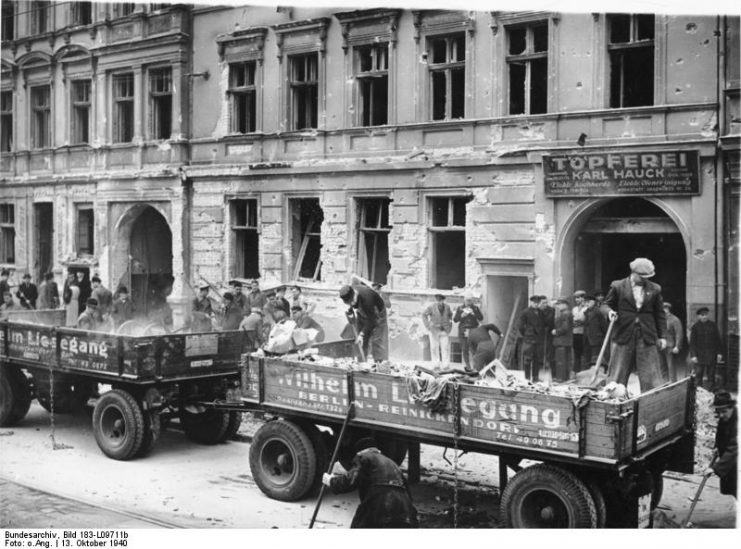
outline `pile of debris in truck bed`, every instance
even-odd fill
[[[717,419],[714,414],[714,409],[712,405],[714,397],[713,393],[698,386],[696,393],[696,403],[695,420],[696,424],[695,435],[696,439],[695,444],[695,473],[702,473],[707,467],[712,459],[715,442],[715,438],[717,423]]]

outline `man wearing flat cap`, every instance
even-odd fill
[[[738,428],[736,402],[728,391],[721,391],[715,395],[713,404],[718,421],[715,442],[715,459],[712,463],[709,471],[714,473],[720,478],[720,493],[737,497],[737,461],[738,451],[737,432]]]
[[[707,374],[708,390],[715,390],[715,377],[716,363],[722,359],[721,349],[722,343],[719,331],[715,323],[709,319],[709,308],[702,307],[697,310],[697,321],[692,327],[690,333],[690,348],[689,353],[692,370],[696,377],[697,386],[703,387],[703,376]]]
[[[212,331],[213,327],[211,318],[213,314],[213,309],[211,301],[208,296],[210,288],[210,285],[204,285],[199,288],[198,295],[193,299],[191,309],[191,322],[190,327],[192,332],[201,332]]]
[[[86,300],[86,308],[79,316],[77,322],[77,328],[92,331],[97,331],[102,323],[102,319],[98,310],[98,301],[94,298],[91,297]]]
[[[388,359],[388,339],[386,306],[382,297],[374,290],[362,284],[343,286],[340,290],[339,295],[343,302],[351,308],[346,313],[357,329],[356,342],[362,349],[367,358],[369,347],[375,361],[379,362]]]
[[[522,340],[520,355],[520,369],[524,371],[526,379],[532,380],[534,375],[537,375],[537,370],[543,366],[545,347],[548,329],[543,315],[540,310],[539,305],[542,299],[541,295],[534,295],[529,298],[529,306],[521,312],[517,324],[517,328]]]
[[[655,275],[653,262],[645,258],[637,258],[630,263],[631,273],[628,277],[611,283],[605,302],[609,309],[608,318],[615,321],[613,338],[614,348],[610,358],[607,383],[614,381],[626,386],[630,372],[637,371],[642,393],[662,385],[663,379],[661,373],[659,352],[666,347],[665,333],[666,329],[666,320],[660,286],[648,280]]]

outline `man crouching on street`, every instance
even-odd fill
[[[360,503],[352,520],[351,528],[418,528],[417,512],[412,502],[411,496],[402,472],[395,462],[382,454],[373,438],[362,438],[355,445],[355,455],[350,470],[344,474],[336,475],[324,474],[321,482],[337,493],[347,492],[357,488],[359,493]]]

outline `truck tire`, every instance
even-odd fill
[[[93,429],[96,442],[104,454],[113,459],[120,460],[129,460],[136,456],[143,444],[145,431],[144,415],[138,402],[128,391],[120,389],[113,389],[103,394],[97,401],[93,414]]]
[[[506,527],[515,528],[595,528],[597,524],[597,513],[594,501],[587,486],[575,475],[559,467],[546,464],[538,464],[521,470],[509,481],[502,495],[500,506],[502,510]]]
[[[179,414],[181,424],[187,437],[191,440],[197,443],[207,445],[213,445],[223,441],[229,425],[229,413],[211,408],[206,409],[203,413],[193,413],[181,407]]]
[[[325,435],[313,423],[307,422],[296,422],[304,431],[310,439],[316,455],[316,472],[314,481],[308,493],[310,495],[317,493],[321,486],[322,482],[322,476],[328,469],[331,457],[330,450],[327,445]]]
[[[0,427],[6,427],[15,425],[23,419],[29,410],[31,402],[31,395],[27,378],[23,372],[15,366],[6,365],[0,368]]]
[[[606,501],[602,489],[595,481],[587,481],[586,484],[595,504],[597,519],[597,523],[596,528],[606,528],[607,510]]]
[[[299,426],[291,421],[275,420],[262,425],[254,435],[250,448],[249,457],[251,473],[258,487],[270,498],[283,501],[295,501],[304,497],[311,489],[316,479],[317,469],[317,459],[315,450],[309,435]]]
[[[161,421],[160,412],[157,410],[153,410],[149,412],[143,412],[144,420],[144,431],[142,444],[135,457],[144,457],[149,454],[156,444],[157,440],[159,440],[161,431]]]
[[[228,421],[227,428],[220,442],[225,442],[234,438],[238,431],[242,421],[242,413],[235,411],[227,411]]]

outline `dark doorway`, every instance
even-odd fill
[[[131,278],[130,294],[139,312],[147,314],[152,310],[158,308],[166,299],[172,289],[172,233],[166,221],[158,211],[151,207],[146,207],[133,224],[130,240],[129,271]]]
[[[34,264],[34,271],[32,275],[37,283],[40,283],[44,275],[52,269],[53,265],[53,203],[35,203],[34,209],[35,248],[36,252]]]

